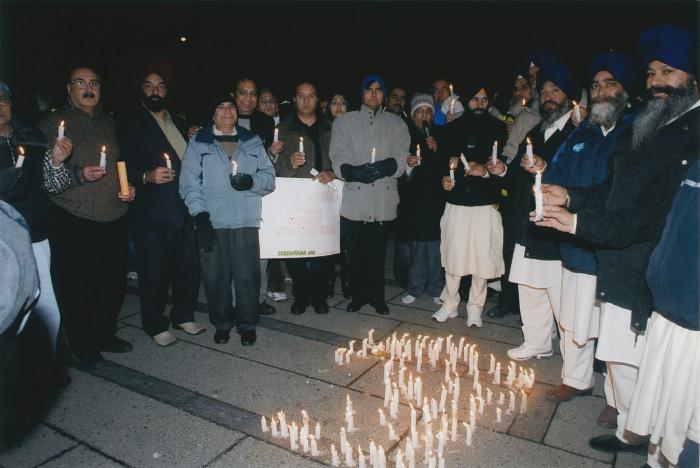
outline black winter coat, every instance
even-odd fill
[[[182,162],[151,113],[143,107],[117,123],[117,132],[121,156],[126,163],[129,180],[136,190],[136,197],[129,210],[129,221],[132,227],[138,228],[156,225],[171,228],[181,228],[190,218],[186,207],[179,194],[179,180]],[[173,181],[163,184],[143,183],[143,172],[167,165],[162,153],[168,153],[176,176]],[[187,123],[171,114],[175,124],[186,141]]]
[[[597,298],[632,311],[632,326],[639,331],[645,330],[647,319],[651,313],[651,298],[645,279],[645,274],[651,253],[658,242],[675,195],[686,175],[688,169],[700,154],[698,139],[700,132],[700,108],[695,108],[661,129],[653,139],[637,150],[632,149],[631,130],[622,136],[614,154],[609,175],[604,183],[587,189],[569,189],[571,200],[570,209],[578,214],[576,236],[600,246],[597,251],[598,267]]]

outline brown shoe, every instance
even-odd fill
[[[617,420],[618,412],[616,408],[609,405],[606,405],[599,415],[597,419],[597,424],[602,427],[607,428],[613,429],[617,428]]]
[[[567,401],[579,396],[586,396],[592,394],[592,388],[581,390],[575,388],[562,383],[556,387],[552,390],[547,393],[547,397],[548,399],[562,402]]]

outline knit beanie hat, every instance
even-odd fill
[[[380,76],[376,75],[370,75],[365,77],[362,81],[360,91],[360,102],[364,102],[364,91],[369,88],[372,83],[377,82],[382,90],[386,99],[386,86],[384,80]]]
[[[423,107],[430,108],[434,113],[435,107],[434,102],[432,96],[428,94],[422,93],[417,93],[412,97],[410,105],[411,109],[410,113],[412,117],[419,107]]]

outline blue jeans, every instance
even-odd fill
[[[440,246],[440,240],[433,241],[413,241],[409,242],[410,254],[410,262],[408,284],[407,292],[414,297],[420,297],[424,291],[431,297],[439,297],[444,285],[444,278],[441,267]]]
[[[700,464],[699,460],[700,456],[699,445],[691,440],[687,439],[684,446],[683,450],[679,456],[677,467],[680,468],[697,468]]]

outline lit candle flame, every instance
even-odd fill
[[[62,127],[66,126],[64,125],[64,121],[63,120],[61,121],[59,126]]]
[[[170,159],[169,155],[167,153],[163,153],[163,155],[166,161],[169,161]]]
[[[532,143],[530,137],[527,137],[527,143],[528,145],[532,145]]]
[[[521,102],[521,106],[524,107],[526,106],[526,101],[524,97]]]
[[[25,152],[23,147],[22,146],[18,146],[18,150],[20,155],[24,156]]]
[[[107,146],[103,145],[101,150],[103,153],[106,152],[106,147]]]

